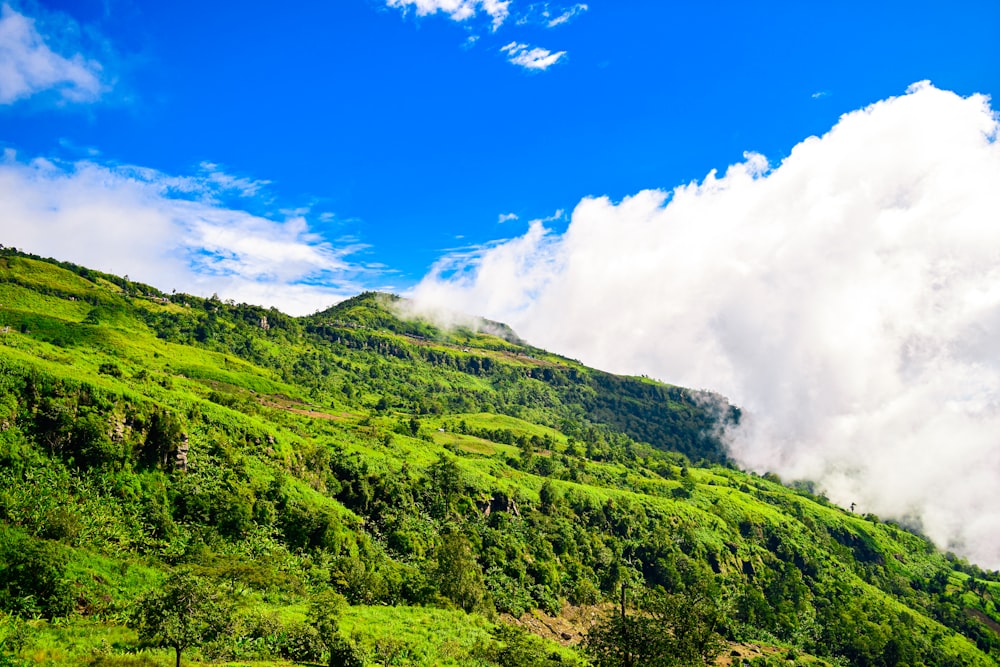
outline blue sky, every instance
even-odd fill
[[[338,0],[322,3],[76,1],[0,0],[0,242],[174,289],[309,313],[366,288],[408,293],[424,315],[456,310],[506,321],[531,342],[602,368],[716,390],[744,408],[744,426],[729,435],[731,454],[747,468],[814,480],[837,502],[916,524],[939,544],[991,568],[1000,567],[1000,441],[1000,120],[1000,4],[996,0],[936,2],[531,2],[527,0]]]
[[[329,3],[140,3],[121,0],[5,3],[6,22],[16,13],[32,22],[35,39],[56,56],[82,65],[93,81],[37,81],[29,92],[0,102],[0,141],[23,161],[39,158],[151,169],[170,178],[202,178],[211,172],[260,185],[249,197],[236,190],[213,194],[220,204],[282,223],[292,210],[305,217],[309,230],[339,248],[352,246],[350,287],[410,288],[449,250],[522,234],[530,220],[565,214],[549,224],[559,228],[582,197],[606,195],[616,200],[647,188],[673,188],[739,161],[751,150],[778,162],[803,138],[827,131],[841,114],[893,95],[924,79],[960,94],[996,93],[1000,75],[1000,6],[997,2],[775,3],[555,2],[440,0],[341,0]]]

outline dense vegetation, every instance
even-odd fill
[[[0,664],[174,664],[174,660],[399,665],[685,664],[721,653],[751,655],[757,664],[991,665],[1000,659],[999,577],[935,549],[924,537],[872,516],[856,516],[797,486],[739,471],[727,461],[719,435],[740,413],[717,396],[599,371],[529,346],[496,322],[448,331],[397,315],[395,297],[366,293],[309,317],[293,318],[272,309],[175,294],[88,269],[3,249],[0,264]],[[523,631],[590,610],[592,621],[544,638]]]

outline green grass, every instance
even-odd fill
[[[699,468],[656,438],[698,450],[700,409],[690,393],[643,378],[613,378],[563,358],[484,334],[443,331],[401,320],[367,295],[315,318],[288,319],[278,313],[184,296],[169,304],[137,295],[141,288],[96,276],[94,282],[44,261],[0,255],[0,325],[12,328],[0,336],[0,529],[36,544],[58,544],[79,614],[57,622],[32,621],[32,639],[21,655],[32,664],[173,664],[168,650],[138,651],[133,633],[122,625],[131,604],[175,568],[194,567],[229,591],[221,564],[235,563],[262,580],[239,595],[246,613],[272,614],[283,625],[304,621],[310,595],[333,585],[356,601],[341,621],[374,663],[395,653],[398,665],[471,664],[490,642],[492,624],[483,616],[443,608],[435,577],[441,534],[457,531],[469,544],[474,563],[497,601],[554,609],[577,596],[612,600],[618,588],[612,573],[649,583],[669,581],[673,571],[717,580],[734,602],[745,592],[770,596],[768,608],[781,608],[780,587],[801,582],[802,609],[777,611],[788,624],[835,609],[826,622],[872,643],[887,635],[933,642],[967,664],[990,664],[971,642],[932,618],[938,617],[964,633],[968,609],[999,620],[997,578],[937,552],[924,538],[761,477],[720,465]],[[151,425],[164,414],[175,420],[190,450],[186,472],[171,465],[172,448],[152,462],[143,454],[155,440]],[[814,628],[783,629],[758,619],[732,631],[801,651]],[[93,438],[119,457],[91,468],[79,462]],[[454,489],[435,487],[431,478],[441,461],[454,463]],[[644,443],[615,410],[654,422]],[[487,517],[484,508],[503,496],[517,503],[519,517],[501,503]],[[94,414],[102,434],[78,430]],[[338,324],[313,334],[308,327],[325,318]],[[545,484],[557,494],[551,506],[541,506]],[[927,592],[933,578],[945,578],[942,592]],[[274,326],[265,332],[256,324],[264,312]],[[983,595],[965,590],[985,580]],[[402,604],[406,594],[424,603]]]
[[[343,630],[351,636],[370,654],[376,653],[377,644],[385,645],[383,653],[396,653],[403,664],[425,667],[469,664],[477,647],[489,642],[491,624],[481,617],[448,610],[406,607],[359,607],[350,607],[342,622]]]

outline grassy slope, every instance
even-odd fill
[[[842,642],[841,657],[861,664],[861,650],[835,633],[856,632],[884,654],[894,630],[926,639],[917,658],[929,664],[995,664],[967,636],[989,647],[988,619],[998,620],[995,578],[934,551],[926,540],[891,525],[847,513],[817,498],[730,468],[705,428],[730,410],[706,413],[700,396],[640,379],[618,378],[485,332],[447,331],[397,318],[383,296],[364,295],[311,317],[293,321],[280,313],[181,296],[167,301],[153,289],[24,257],[0,258],[0,377],[0,451],[6,463],[0,499],[3,540],[48,540],[64,553],[77,611],[70,621],[36,621],[21,655],[36,662],[81,663],[135,649],[135,636],[121,626],[134,599],[172,565],[194,567],[237,592],[246,615],[268,612],[301,621],[309,593],[332,585],[354,602],[343,623],[374,658],[392,636],[406,664],[469,663],[476,645],[489,644],[491,623],[480,615],[437,609],[446,599],[407,592],[432,571],[439,533],[457,525],[468,537],[498,607],[559,606],[561,599],[590,604],[615,593],[614,568],[649,584],[669,584],[686,567],[716,579],[731,602],[730,637],[810,648]],[[156,415],[175,414],[190,444],[187,473],[166,463],[142,464]],[[95,414],[115,452],[83,464],[73,425]],[[431,470],[442,461],[454,462],[461,481],[451,505],[437,506]],[[499,497],[513,500],[501,519],[483,519],[483,508]],[[226,562],[244,565],[248,584],[238,586],[224,575]],[[555,506],[540,508],[540,491],[547,480],[558,496]],[[791,608],[768,612],[768,596],[790,601]],[[149,660],[165,662],[167,653],[152,651]],[[673,450],[706,462],[699,468]],[[984,588],[969,591],[970,572]],[[73,414],[63,426],[52,415]]]

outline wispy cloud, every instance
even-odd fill
[[[577,16],[581,14],[589,9],[588,5],[580,3],[572,6],[556,16],[549,19],[546,25],[551,28],[567,23]],[[546,14],[548,14],[548,10],[546,10]]]
[[[47,91],[53,92],[60,103],[84,103],[96,101],[109,88],[102,79],[103,69],[100,63],[79,53],[64,55],[56,52],[36,27],[36,21],[16,11],[7,3],[0,7],[0,104],[7,105]]]
[[[498,221],[499,225],[509,221],[520,219],[518,215],[514,213],[505,213],[499,215]]]
[[[565,210],[561,208],[555,211],[552,215],[546,217],[534,219],[530,222],[546,223],[564,219],[565,215]]]
[[[830,96],[830,92],[826,91],[819,91],[812,93],[811,98],[814,99],[818,99]]]
[[[61,137],[58,141],[59,146],[69,153],[77,157],[84,156],[91,158],[99,157],[100,153],[99,149],[92,146],[83,146],[66,137]]]
[[[210,192],[216,190],[220,190],[228,192],[234,192],[240,196],[248,198],[256,196],[261,192],[263,188],[270,184],[270,181],[253,179],[231,175],[222,170],[219,165],[209,162],[202,162],[200,166],[202,173],[201,179],[193,179],[205,183],[205,191]],[[297,209],[303,211],[305,209]]]
[[[445,257],[414,292],[422,303],[480,314],[508,323],[534,343],[611,370],[652,375],[676,383],[719,390],[746,409],[743,428],[732,436],[732,454],[748,468],[817,481],[835,501],[918,525],[941,546],[963,554],[992,569],[1000,566],[1000,448],[1000,269],[998,265],[1000,192],[1000,123],[986,96],[961,97],[921,82],[902,95],[845,115],[827,135],[805,139],[776,167],[754,153],[722,174],[668,191],[644,191],[616,203],[601,197],[580,201],[564,234],[535,221],[524,235],[474,252]]]
[[[448,15],[453,21],[465,21],[473,18],[481,12],[490,17],[493,30],[498,29],[508,17],[510,0],[386,0],[386,6],[407,10],[412,8],[418,16],[423,16],[441,12]]]
[[[516,65],[529,70],[544,71],[556,63],[566,55],[566,51],[552,52],[546,49],[538,47],[532,47],[526,44],[515,42],[511,42],[501,48],[500,51],[506,53],[508,61]]]
[[[117,166],[88,161],[66,163],[40,158],[22,162],[9,149],[0,165],[0,236],[2,243],[121,274],[165,288],[203,294],[216,292],[226,298],[274,306],[296,315],[312,312],[358,291],[382,272],[375,267],[350,259],[366,247],[352,238],[333,242],[314,232],[302,210],[289,210],[283,218],[272,219],[218,203],[234,190],[240,197],[259,196],[264,182],[228,176],[209,163],[195,176],[173,176],[138,166]]]
[[[517,13],[515,21],[517,25],[534,25],[554,28],[568,23],[589,9],[587,4],[579,3],[571,5],[560,3],[543,2],[530,4],[527,8]]]
[[[419,17],[442,12],[458,23],[468,21],[480,15],[489,17],[493,33],[497,31],[510,15],[512,0],[384,0],[386,6],[401,9],[404,13],[413,10]],[[500,51],[506,54],[508,62],[528,70],[543,71],[565,58],[567,51],[553,52],[547,49],[532,46],[515,40],[501,47]],[[529,24],[543,25],[552,28],[566,23],[588,9],[588,5],[580,3],[553,11],[547,3],[530,5],[525,13],[515,21],[518,26]],[[471,34],[462,42],[462,48],[469,49],[481,39],[479,35]]]

